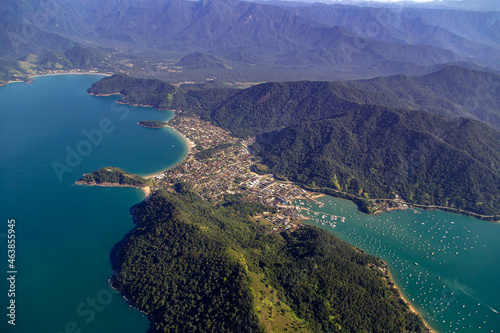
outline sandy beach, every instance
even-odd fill
[[[87,74],[96,75],[110,76],[113,75],[109,73],[91,72],[73,72],[67,71],[69,72],[55,73],[41,74],[30,76],[29,77],[29,81],[18,80],[10,81],[5,82],[7,83],[0,84],[0,86],[4,86],[11,83],[30,83],[34,78],[39,77],[57,75],[89,75]]]
[[[151,190],[150,186],[144,186],[146,187],[142,187],[141,189],[144,193],[147,199],[151,194]]]
[[[421,313],[414,307],[412,305],[402,292],[401,290],[396,283],[391,273],[389,268],[387,269],[389,280],[393,283],[393,287],[397,290],[400,296],[405,302],[409,307],[410,311],[418,315],[422,320],[430,333],[439,333],[433,329],[425,319]]]
[[[30,76],[30,78],[34,78],[39,77],[57,75],[100,75],[106,76],[110,76],[113,75],[109,73],[93,72],[75,72],[67,71],[69,72],[54,73],[42,74]]]
[[[16,80],[18,81],[9,81],[5,83],[1,84],[0,85],[0,86],[4,86],[11,83],[25,83],[27,82],[20,80]]]

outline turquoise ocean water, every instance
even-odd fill
[[[303,215],[310,218],[306,223],[316,225],[329,231],[351,244],[386,261],[397,284],[412,304],[425,318],[430,325],[439,332],[500,332],[500,290],[499,286],[500,270],[500,225],[494,224],[469,217],[440,211],[408,210],[383,213],[378,216],[362,214],[351,201],[325,196],[318,200],[321,204],[297,200],[296,204],[301,207],[311,207],[309,212],[303,211]]]
[[[87,95],[86,89],[103,76],[91,75],[61,75],[36,78],[31,84],[14,83],[0,88],[0,254],[2,273],[0,288],[1,315],[0,332],[146,332],[149,326],[147,318],[140,312],[131,308],[121,296],[109,288],[108,279],[111,274],[110,251],[134,226],[128,210],[144,199],[144,193],[138,189],[77,186],[72,184],[84,173],[91,172],[105,166],[116,166],[130,172],[146,175],[159,171],[177,163],[186,155],[187,148],[179,134],[168,128],[158,130],[141,127],[136,124],[139,120],[166,120],[174,115],[169,111],[160,111],[149,108],[124,106],[115,103],[119,96],[99,97]],[[16,279],[15,284],[16,326],[8,324],[7,307],[12,298],[8,296],[7,227],[8,218],[16,220]]]

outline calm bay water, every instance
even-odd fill
[[[307,212],[303,210],[303,215],[310,218],[306,223],[324,228],[351,244],[386,261],[398,285],[406,297],[438,332],[500,332],[500,289],[497,284],[500,276],[500,225],[494,224],[469,217],[438,211],[409,210],[384,213],[379,216],[367,215],[359,212],[353,203],[346,200],[325,196],[317,200],[325,205],[321,209],[317,203],[302,201],[295,202],[301,207],[310,207],[311,211]]]
[[[0,88],[0,213],[0,254],[2,273],[0,296],[2,310],[0,332],[79,332],[147,332],[150,323],[144,315],[130,307],[121,296],[109,288],[108,279],[111,274],[110,251],[134,226],[128,210],[144,198],[143,191],[131,188],[108,188],[77,186],[72,184],[84,173],[91,172],[105,166],[117,166],[127,171],[144,175],[154,173],[179,162],[186,154],[187,148],[179,134],[168,128],[157,130],[140,127],[136,123],[141,120],[166,120],[174,116],[172,112],[115,104],[119,96],[99,97],[87,95],[86,88],[102,77],[95,75],[62,75],[36,78],[32,84],[14,83]],[[8,325],[7,308],[9,304],[7,276],[7,221],[12,218],[16,219],[16,326]]]

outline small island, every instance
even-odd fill
[[[150,181],[138,175],[128,173],[117,167],[106,167],[91,173],[85,174],[74,184],[81,185],[117,187],[133,187],[142,189],[148,197],[151,191],[149,185]]]
[[[143,120],[137,123],[137,124],[144,127],[151,128],[162,128],[166,126],[167,126],[167,122],[163,121],[153,120]]]

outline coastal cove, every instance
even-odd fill
[[[110,255],[114,247],[134,226],[129,209],[144,199],[144,193],[140,189],[79,186],[73,185],[82,175],[109,165],[118,166],[129,172],[145,175],[155,174],[181,161],[188,152],[182,136],[171,128],[151,129],[138,126],[137,122],[144,119],[168,120],[173,117],[173,112],[117,104],[118,96],[101,97],[89,96],[85,90],[103,75],[73,75],[37,76],[31,83],[11,84],[0,87],[1,112],[0,151],[2,192],[0,196],[0,208],[5,219],[16,219],[16,263],[17,267],[16,314],[15,332],[58,332],[77,328],[84,332],[104,332],[121,331],[146,332],[149,327],[147,316],[129,306],[122,296],[110,287],[108,280],[112,273]],[[2,319],[0,332],[12,332],[13,327]],[[5,230],[0,231],[0,243],[6,248]],[[1,303],[5,310],[9,298],[1,297]],[[3,290],[9,290],[5,278],[1,284]],[[105,123],[107,132],[97,133]],[[1,267],[7,271],[6,260]]]
[[[306,224],[314,225],[325,229],[347,242],[370,254],[377,256],[386,262],[396,283],[403,295],[435,331],[444,333],[453,332],[496,332],[500,325],[499,304],[500,295],[496,288],[497,278],[500,274],[500,268],[493,263],[500,262],[500,246],[496,240],[500,232],[500,225],[479,220],[471,217],[435,210],[396,210],[378,215],[368,215],[360,212],[352,202],[328,196],[321,196],[314,202],[302,200],[293,203],[310,211],[302,210]]]

